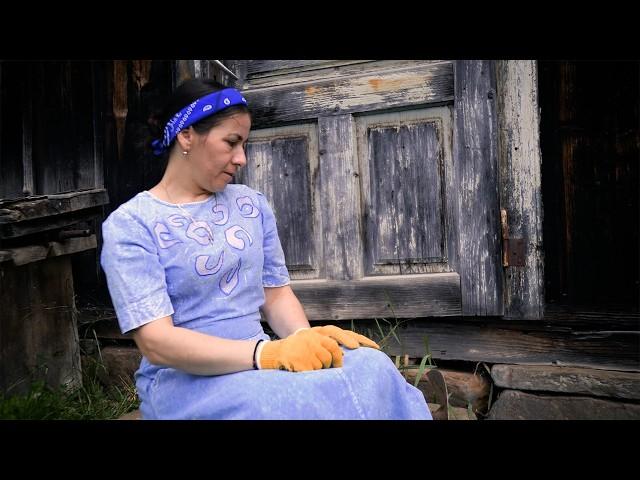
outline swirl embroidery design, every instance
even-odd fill
[[[205,276],[212,275],[216,273],[222,268],[224,261],[224,251],[222,251],[219,256],[217,264],[213,267],[209,267],[209,262],[213,257],[209,255],[201,255],[197,256],[195,264],[195,268],[197,273],[201,276]]]
[[[201,245],[206,246],[212,243],[212,239],[214,238],[213,233],[210,227],[207,222],[201,221],[195,221],[190,223],[187,229],[186,236],[191,239],[196,241]],[[196,232],[204,230],[204,234],[202,235],[196,233]]]
[[[219,204],[221,205],[215,205],[212,209],[212,210],[214,214],[221,214],[222,216],[219,220],[214,220],[214,224],[217,225],[223,225],[227,223],[229,218],[229,209],[225,205]]]
[[[240,250],[244,250],[246,245],[245,240],[237,236],[240,234],[244,234],[247,238],[249,242],[249,246],[253,244],[253,240],[250,234],[239,225],[235,225],[225,230],[225,238],[228,244],[234,248]]]
[[[225,295],[229,296],[232,292],[237,286],[239,281],[239,275],[238,275],[241,265],[241,259],[239,259],[237,266],[226,272],[222,276],[219,283],[219,286],[221,290]]]
[[[255,218],[260,214],[260,210],[254,205],[250,197],[246,196],[236,198],[236,203],[240,211],[241,216],[245,218]]]
[[[153,229],[157,239],[158,243],[161,248],[166,249],[178,243],[182,243],[182,241],[173,237],[167,226],[162,223],[157,222]]]

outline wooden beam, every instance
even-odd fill
[[[107,192],[103,187],[97,189],[83,190],[66,193],[14,200],[0,201],[0,224],[19,222],[56,215],[108,204],[109,200]]]
[[[303,305],[309,320],[340,320],[361,318],[436,316],[445,316],[460,315],[461,311],[459,277],[457,273],[442,273],[440,274],[423,274],[370,277],[354,280],[337,281],[315,280],[297,280],[291,282],[291,287]]]
[[[533,60],[519,61],[496,61],[500,186],[500,206],[506,210],[509,238],[523,240],[525,247],[524,266],[509,265],[505,267],[504,290],[504,318],[539,319],[544,315],[544,284],[542,230],[541,163],[538,93],[537,62]]]
[[[97,248],[96,235],[89,235],[91,236],[70,238],[62,242],[49,242],[45,245],[37,245],[13,248],[0,250],[0,263],[7,261],[12,260],[14,265],[18,266],[43,260],[47,258],[67,255]]]
[[[400,344],[393,338],[387,346],[390,355],[405,355],[420,358],[426,354],[424,340],[426,336],[434,359],[513,364],[570,366],[627,371],[640,371],[640,331],[593,329],[592,325],[585,328],[578,325],[551,325],[542,321],[521,322],[500,320],[467,322],[461,319],[457,321],[442,321],[434,319],[421,319],[409,321],[396,331]]]
[[[319,79],[312,83],[295,83],[281,87],[273,87],[245,90],[244,94],[251,108],[254,128],[262,128],[285,122],[311,120],[322,116],[337,115],[375,110],[448,102],[453,101],[453,67],[449,61],[432,64],[411,65],[401,69],[393,69],[362,73],[358,75],[323,80]]]

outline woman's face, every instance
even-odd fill
[[[238,113],[224,120],[205,134],[199,134],[190,128],[193,139],[189,153],[189,160],[192,166],[192,173],[194,181],[202,188],[211,192],[222,191],[240,168],[246,165],[245,149],[251,125],[250,115],[246,113]]]

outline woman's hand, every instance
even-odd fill
[[[361,346],[369,347],[377,349],[380,349],[379,345],[365,336],[349,330],[342,329],[339,327],[332,325],[328,325],[324,326],[319,326],[311,328],[310,330],[326,337],[331,338],[338,342],[339,344],[351,349],[355,349]],[[301,333],[305,330],[303,330],[298,333]]]
[[[261,369],[277,369],[297,372],[342,366],[343,353],[336,340],[309,329],[307,329],[280,340],[266,342],[260,353],[259,362]]]

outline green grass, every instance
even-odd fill
[[[99,420],[116,419],[124,414],[136,409],[139,405],[134,385],[130,382],[122,382],[120,386],[106,387],[98,380],[98,369],[103,368],[101,364],[91,361],[82,371],[82,386],[73,390],[62,388],[51,388],[45,385],[44,381],[38,380],[31,383],[29,391],[25,394],[9,396],[0,394],[0,419],[61,420]]]

